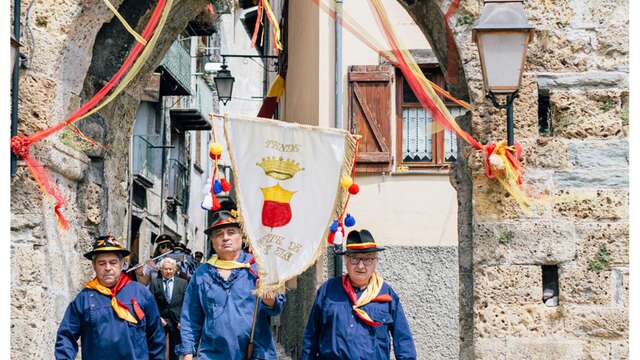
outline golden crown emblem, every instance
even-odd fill
[[[267,176],[271,177],[277,180],[286,180],[292,178],[297,172],[305,170],[298,163],[294,161],[289,159],[285,159],[281,157],[267,157],[263,158],[261,162],[256,164],[258,166],[262,168]]]

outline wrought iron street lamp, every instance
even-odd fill
[[[227,68],[227,66],[223,58],[223,63],[220,69],[214,78],[215,87],[219,100],[223,102],[224,106],[231,99],[232,95],[233,86],[235,79]]]
[[[485,90],[495,106],[501,109],[507,109],[507,139],[509,145],[513,145],[513,110],[512,105],[520,87],[527,49],[532,33],[533,27],[528,23],[528,19],[523,7],[523,1],[505,0],[484,0],[484,6],[480,18],[473,29],[473,39],[478,48]],[[507,100],[503,103],[498,102],[497,96],[505,96]]]

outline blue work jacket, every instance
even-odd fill
[[[378,295],[389,294],[393,301],[380,303],[373,302],[361,307],[375,321],[383,323],[377,327],[368,326],[355,315],[350,301],[342,285],[342,281],[340,277],[330,279],[319,288],[304,333],[301,360],[321,359],[326,360],[390,360],[390,340],[392,336],[395,356],[397,360],[416,359],[416,352],[410,328],[397,295],[385,281]],[[355,289],[358,298],[362,293],[361,289]]]
[[[126,305],[131,313],[137,318],[131,301],[134,297],[144,313],[143,319],[134,324],[121,319],[117,316],[111,304],[111,297],[104,295],[93,289],[83,289],[70,304],[58,329],[55,347],[55,359],[60,360],[74,360],[78,351],[78,339],[81,338],[82,352],[82,360],[110,360],[114,359],[131,360],[164,360],[164,331],[161,325],[158,307],[153,297],[146,287],[134,281],[130,281],[117,293],[116,297],[122,304]]]
[[[208,263],[198,267],[186,290],[180,322],[182,342],[178,354],[195,354],[197,348],[198,360],[240,360],[244,359],[251,332],[256,298],[252,293],[256,286],[256,276],[246,269],[234,269],[226,281],[222,279],[216,268]],[[252,359],[277,359],[276,351],[269,324],[269,318],[282,312],[285,300],[284,295],[279,295],[272,309],[260,301],[254,338],[254,347]],[[236,261],[248,263],[251,258],[249,254],[243,252]]]

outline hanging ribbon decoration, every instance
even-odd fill
[[[483,152],[483,156],[488,159],[496,149],[505,149],[505,147],[497,144],[482,145],[459,126],[437,94],[468,110],[473,110],[472,106],[468,103],[455,97],[426,78],[410,53],[405,50],[401,50],[384,9],[379,0],[371,0],[370,4],[373,12],[378,20],[378,24],[391,48],[390,52],[385,50],[370,34],[351,17],[347,14],[341,14],[341,22],[343,26],[372,50],[401,70],[412,90],[422,105],[432,113],[434,122],[433,133],[441,131],[445,128],[463,139],[475,149]],[[530,205],[530,201],[521,189],[523,170],[519,162],[521,147],[517,144],[513,147],[506,147],[508,151],[503,155],[507,157],[504,168],[496,168],[490,161],[485,162],[485,174],[493,174],[490,178],[496,180],[510,193],[523,209],[527,210]],[[311,0],[323,11],[335,20],[337,16],[334,3],[327,4],[321,0]],[[449,19],[457,9],[459,5],[459,0],[454,0],[448,9],[445,20]],[[451,53],[451,44],[454,44],[452,34],[448,32],[448,46]],[[510,153],[514,149],[520,149],[520,152]],[[446,78],[451,79],[450,73]]]
[[[42,192],[52,197],[55,202],[54,210],[59,226],[63,229],[68,229],[69,224],[62,212],[66,203],[57,186],[53,184],[44,166],[31,155],[31,146],[70,125],[76,121],[91,115],[109,103],[124,89],[140,70],[146,59],[150,54],[168,17],[169,12],[172,6],[173,0],[158,0],[149,20],[143,31],[140,40],[134,35],[137,41],[133,48],[119,69],[107,83],[88,101],[79,109],[67,119],[48,128],[39,131],[31,135],[19,134],[11,138],[11,148],[15,155],[24,160],[28,168]],[[126,29],[131,28],[121,16],[115,10],[114,15],[121,21]],[[109,97],[103,99],[116,85],[119,84]],[[110,9],[114,9],[107,0],[104,1]]]
[[[380,26],[390,46],[392,52],[398,61],[396,65],[402,72],[412,90],[422,105],[432,113],[434,120],[463,139],[474,148],[482,151],[485,158],[492,159],[497,161],[485,161],[485,173],[490,178],[496,179],[516,200],[523,209],[528,209],[530,204],[526,196],[521,190],[523,170],[519,162],[521,148],[518,144],[514,147],[507,147],[505,141],[497,144],[482,145],[460,127],[426,78],[417,64],[408,51],[399,49],[398,42],[380,0],[369,0]]]
[[[223,148],[222,144],[217,142],[215,131],[215,121],[212,120],[213,124],[211,129],[212,141],[209,147],[209,157],[214,161],[213,172],[210,184],[207,189],[205,197],[201,205],[201,209],[209,211],[217,211],[222,207],[217,196],[219,194],[223,192],[229,192],[233,186],[230,183],[225,177],[221,175],[218,169],[219,160],[221,159]]]
[[[343,27],[348,30],[365,45],[395,66],[399,63],[394,54],[383,50],[383,46],[376,41],[374,37],[369,34],[357,21],[347,14],[346,13],[341,15],[341,22]],[[471,105],[464,101],[456,98],[448,92],[429,80],[425,76],[425,80],[430,84],[434,91],[460,106],[468,110],[474,109]],[[320,1],[323,0],[310,0],[313,2],[330,17],[335,20],[337,15],[336,16],[335,4],[326,4]]]
[[[251,47],[255,47],[260,27],[263,23],[263,17],[265,12],[269,21],[273,35],[273,40],[272,44],[274,49],[276,50],[276,54],[281,50],[283,50],[283,46],[280,39],[281,37],[279,24],[274,14],[270,5],[269,0],[260,0],[258,4],[257,12],[257,16],[253,34],[251,41]],[[264,31],[262,35],[264,37]]]

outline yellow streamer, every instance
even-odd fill
[[[160,36],[172,7],[174,0],[167,0],[166,4],[161,17],[151,38],[148,43],[144,48],[141,53],[132,66],[129,72],[126,74],[118,85],[109,96],[105,98],[103,102],[90,111],[77,119],[83,119],[90,116],[103,108],[107,105],[120,94],[137,75],[151,53]]]
[[[283,50],[283,46],[280,40],[281,35],[280,34],[280,28],[278,23],[269,3],[269,0],[261,0],[263,1],[264,9],[270,22],[272,25],[274,33],[274,37],[276,46],[279,50]]]
[[[274,97],[279,99],[282,94],[284,93],[285,87],[285,80],[282,76],[278,75],[273,81],[270,86],[267,96],[268,97]]]
[[[102,0],[105,4],[114,14],[122,24],[127,31],[140,43],[146,46],[147,42],[147,41],[131,27],[121,14],[118,11],[110,2],[109,0]]]

